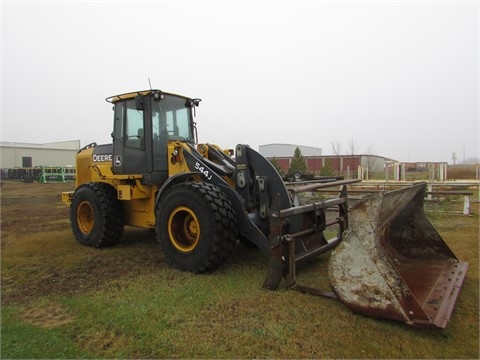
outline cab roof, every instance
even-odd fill
[[[190,100],[190,98],[181,95],[163,92],[163,91],[156,89],[151,89],[147,90],[144,90],[127,93],[116,95],[106,98],[106,101],[112,103],[119,102],[117,101],[132,99],[139,95],[142,96],[148,95],[154,93],[162,93],[162,94],[174,96],[179,97]]]

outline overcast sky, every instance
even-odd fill
[[[131,1],[3,1],[1,5],[2,18],[1,39],[2,46],[1,141],[41,143],[78,139],[83,143],[109,143],[113,117],[111,105],[103,100],[111,95],[149,88],[148,77],[153,88],[202,99],[197,115],[199,140],[232,148],[238,143],[245,143],[257,149],[261,144],[282,143],[320,147],[324,154],[332,154],[332,143],[340,145],[342,153],[349,153],[352,142],[357,153],[372,153],[402,161],[452,161],[452,153],[456,153],[457,163],[479,157],[479,27],[480,7],[478,1]]]

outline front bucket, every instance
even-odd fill
[[[426,217],[423,208],[423,203],[426,184],[422,183],[405,189],[381,193],[371,194],[353,207],[349,214],[349,227],[344,234],[343,241],[332,253],[329,265],[329,276],[332,287],[341,300],[349,307],[355,311],[369,315],[402,321],[415,326],[445,328],[448,322],[468,267],[467,263],[458,260]]]

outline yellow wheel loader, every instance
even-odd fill
[[[451,314],[468,266],[456,258],[423,213],[424,183],[406,189],[367,196],[349,210],[347,202],[347,185],[356,181],[348,180],[305,185],[289,189],[269,161],[247,145],[238,144],[234,150],[224,150],[213,144],[198,144],[194,115],[200,100],[155,90],[146,90],[113,96],[106,99],[114,108],[113,142],[105,145],[89,144],[79,151],[76,161],[76,191],[62,193],[62,199],[69,206],[72,230],[78,242],[86,246],[99,247],[114,245],[119,241],[125,225],[154,229],[158,241],[169,263],[178,269],[199,273],[213,270],[225,261],[238,239],[254,244],[269,260],[264,288],[276,290],[284,278],[287,287],[315,294],[337,297],[352,309],[369,315],[403,321],[410,325],[445,328]],[[316,256],[331,251],[329,277],[334,292],[326,292],[296,284],[296,267]],[[333,186],[338,188],[338,197],[307,202],[302,200],[302,192]]]

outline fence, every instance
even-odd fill
[[[76,168],[71,166],[56,167],[40,166],[39,167],[27,168],[11,168],[1,169],[1,180],[19,180],[25,182],[30,182],[37,181],[41,183],[62,182],[72,182],[76,180]]]
[[[470,205],[471,201],[476,202],[480,202],[480,181],[445,181],[443,182],[431,182],[427,183],[427,190],[425,194],[425,200],[429,201],[452,200],[456,202],[463,201],[463,210],[461,214],[466,215],[470,215]],[[406,186],[410,186],[417,182],[401,181],[380,181],[370,180],[350,185],[348,189],[349,198],[355,200],[357,194],[359,199],[368,193],[376,192],[380,192],[398,189]],[[318,189],[319,192],[333,193],[338,190]],[[298,186],[302,186],[302,182],[295,184]]]

